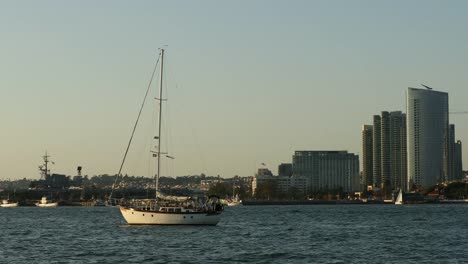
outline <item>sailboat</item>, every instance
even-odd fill
[[[188,197],[171,197],[162,195],[159,190],[159,180],[161,168],[161,155],[165,155],[169,158],[173,158],[161,152],[161,139],[162,137],[161,130],[163,94],[163,81],[164,49],[160,49],[160,77],[159,98],[156,98],[159,102],[158,136],[154,137],[157,141],[157,149],[153,152],[153,156],[157,161],[155,180],[155,199],[135,199],[120,207],[120,212],[127,223],[131,225],[217,225],[221,218],[221,214],[223,210],[223,206],[220,202],[219,197],[215,196],[208,197],[206,201],[193,200]]]
[[[7,199],[3,199],[1,205],[0,203],[0,207],[16,207],[18,206],[18,202],[11,202],[9,198],[9,195]]]
[[[242,200],[240,200],[238,194],[237,194],[232,198],[227,200],[227,205],[230,206],[237,206],[242,205]]]
[[[403,193],[401,188],[399,192],[399,193],[396,200],[395,199],[395,203],[396,205],[400,205],[404,204],[403,197]]]
[[[238,194],[235,194],[235,186],[233,182],[233,196],[230,198],[226,200],[228,206],[237,206],[242,205],[242,199],[241,201]]]
[[[48,179],[49,174],[50,170],[48,168],[48,163],[52,161],[49,160],[50,156],[47,154],[47,150],[44,156],[43,155],[44,164],[38,167],[41,174],[41,179],[43,178],[46,182]],[[39,202],[35,203],[36,206],[41,207],[54,207],[58,206],[58,203],[47,199],[47,196],[43,196]],[[52,164],[54,164],[53,161]]]

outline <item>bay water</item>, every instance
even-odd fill
[[[38,208],[34,207],[0,208],[0,263],[468,263],[468,205],[460,204],[428,205],[333,205],[253,206],[227,207],[218,226],[131,226],[126,224],[117,207],[72,207]]]

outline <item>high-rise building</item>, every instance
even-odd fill
[[[395,189],[406,188],[407,177],[406,132],[406,115],[400,111],[392,111],[394,112],[383,111],[380,116],[374,114],[373,121],[372,143],[373,149],[371,162],[369,157],[364,158],[363,163],[372,163],[373,176],[372,185],[379,188],[385,187]],[[364,145],[364,136],[363,138],[363,147]]]
[[[407,189],[407,157],[406,118],[406,114],[399,111],[390,112],[389,117],[390,121],[388,135],[389,133],[390,159],[389,165],[390,171],[388,179],[393,189]]]
[[[461,141],[456,141],[455,132],[455,125],[451,124],[449,126],[448,149],[448,153],[447,157],[448,159],[446,163],[446,169],[448,172],[446,181],[450,182],[453,181],[460,181],[463,177],[462,162],[462,158]]]
[[[381,171],[382,173],[381,166],[381,117],[378,115],[374,115],[373,118],[373,173],[373,186],[381,188]]]
[[[367,189],[367,186],[373,185],[373,126],[369,125],[363,125],[362,132],[362,178],[363,182],[362,183],[364,188],[362,189]]]
[[[349,153],[346,151],[295,151],[293,158],[293,176],[305,176],[308,180],[308,192],[312,192],[318,190],[343,188],[343,190],[348,192],[355,191],[359,191],[359,157],[353,153]]]
[[[445,181],[452,181],[456,178],[455,173],[455,143],[456,145],[455,138],[455,125],[450,123],[448,133],[448,143],[446,151],[446,153],[444,156],[445,160],[444,165],[444,171],[446,171],[447,172]]]
[[[448,111],[448,94],[444,92],[436,91],[429,89],[408,88],[407,93],[407,142],[408,164],[408,189],[413,184],[424,186],[431,186],[447,179],[448,173],[447,169],[448,155],[449,122]]]
[[[278,176],[291,176],[292,174],[292,163],[283,163],[278,166]]]
[[[391,185],[390,159],[391,152],[390,143],[390,115],[388,111],[383,111],[381,117],[381,158],[380,156],[381,172],[380,181],[383,188],[384,185],[389,186]]]
[[[459,181],[463,179],[463,173],[462,154],[462,142],[458,140],[455,144],[455,155],[454,159],[455,161],[455,165],[454,170],[455,176],[454,180],[455,180]]]

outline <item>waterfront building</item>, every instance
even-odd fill
[[[455,148],[454,146],[455,151],[455,155],[454,159],[455,161],[454,167],[455,165],[454,171],[455,175],[455,179],[453,179],[459,181],[463,180],[464,176],[462,158],[462,143],[459,139],[455,144]]]
[[[292,188],[297,188],[300,192],[305,193],[307,185],[307,180],[305,177],[301,176],[276,176],[275,179],[277,183],[277,187],[280,192],[286,193]]]
[[[455,143],[456,145],[455,138],[455,127],[454,123],[449,125],[448,135],[448,139],[446,149],[444,149],[444,171],[446,171],[447,172],[446,177],[444,180],[448,182],[455,180],[456,176],[455,175]]]
[[[381,117],[378,115],[374,115],[373,118],[373,159],[372,157],[373,165],[373,186],[381,188]]]
[[[445,156],[449,159],[443,164],[446,164],[446,169],[448,172],[446,181],[450,182],[455,181],[460,181],[463,177],[462,164],[462,160],[461,141],[456,141],[455,132],[455,125],[450,123],[449,127],[449,131],[447,155]]]
[[[273,176],[272,172],[267,168],[259,168],[257,171],[256,177],[257,176]]]
[[[389,173],[385,175],[382,175],[386,177],[382,179],[384,182],[389,181],[393,189],[400,189],[407,190],[407,154],[406,121],[406,115],[400,111],[389,112],[389,127],[385,134],[388,135],[389,147],[390,154],[389,157]]]
[[[380,182],[381,186],[380,187],[389,186],[391,182],[390,161],[391,152],[390,143],[390,117],[389,112],[383,110],[381,117],[381,130],[380,128],[381,134],[380,138],[381,140],[381,150],[380,163],[381,169]]]
[[[362,181],[363,189],[367,189],[367,187],[373,185],[373,125],[364,125],[362,129]]]
[[[269,169],[265,168],[259,168],[256,173],[252,180],[252,186],[251,184],[252,191],[252,195],[255,195],[258,185],[263,183],[269,179],[273,176],[272,172]]]
[[[448,179],[448,167],[449,159],[448,151],[449,127],[448,104],[448,93],[437,91],[430,89],[419,89],[410,87],[407,91],[407,135],[408,171],[408,188],[411,188],[413,184],[424,186],[431,186]]]
[[[367,168],[363,167],[363,171],[369,172],[369,175],[372,170],[372,176],[368,175],[368,184],[378,188],[389,187],[387,188],[397,189],[401,188],[406,189],[407,177],[407,164],[406,141],[406,115],[400,111],[382,111],[381,115],[373,115],[373,121],[372,132],[363,130],[363,164],[367,164]],[[372,155],[370,155],[370,146],[372,146]],[[372,143],[368,142],[370,139]]]
[[[292,174],[292,163],[283,163],[278,166],[278,175],[281,176],[291,176]]]
[[[286,193],[293,188],[296,188],[300,192],[305,193],[307,186],[307,181],[306,177],[300,176],[282,176],[264,175],[260,175],[258,174],[253,177],[252,182],[252,195],[255,195],[258,187],[268,181],[275,181],[278,193],[279,192]]]
[[[344,191],[349,192],[359,191],[359,157],[353,153],[349,153],[346,151],[295,151],[293,158],[293,176],[304,176],[307,180],[307,192],[311,192],[319,190],[330,189],[335,189],[342,188]]]

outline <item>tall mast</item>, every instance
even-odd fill
[[[156,199],[158,198],[157,195],[159,188],[160,165],[161,157],[161,127],[162,115],[163,89],[163,73],[164,53],[164,49],[161,49],[161,57],[160,78],[160,84],[159,99],[158,97],[159,103],[159,114],[158,131],[158,135],[157,156],[157,165],[156,184],[155,188],[156,192]]]
[[[45,167],[45,173],[44,175],[45,179],[46,179],[48,171],[48,159],[47,150],[44,157]]]
[[[49,160],[48,159],[50,156],[49,157],[46,150],[45,155],[44,157],[43,155],[44,163],[45,163],[44,166],[45,168],[43,172],[44,172],[44,180],[46,179],[48,172],[48,164]]]

